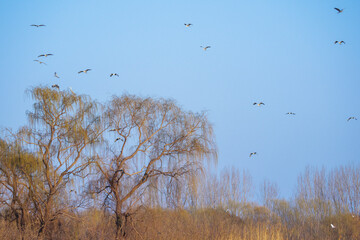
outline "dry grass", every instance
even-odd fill
[[[360,218],[357,216],[354,217],[350,214],[337,215],[326,219],[320,223],[310,219],[307,219],[304,224],[293,222],[285,222],[277,216],[267,215],[256,216],[257,208],[252,209],[255,215],[241,218],[230,214],[220,209],[214,209],[210,208],[195,211],[179,210],[167,210],[159,208],[157,209],[145,209],[132,216],[126,229],[127,235],[126,239],[135,240],[141,239],[152,240],[167,240],[171,239],[178,240],[268,240],[315,240],[319,239],[330,240],[360,240]],[[106,240],[115,238],[115,226],[113,216],[94,209],[81,213],[75,218],[63,217],[58,220],[53,222],[50,227],[45,239],[61,240],[65,239],[78,240]],[[0,220],[0,239],[13,240],[21,239],[15,223]],[[26,233],[24,239],[37,239],[37,233],[29,229]],[[336,229],[330,229],[330,223],[336,224]]]

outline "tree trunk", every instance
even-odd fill
[[[125,225],[126,221],[124,221],[124,219],[123,215],[121,211],[121,204],[119,204],[117,203],[115,214],[116,216],[116,235],[115,240],[122,240],[126,239]]]
[[[38,233],[39,240],[40,239],[44,239],[46,235],[47,229],[50,222],[50,217],[53,205],[52,204],[52,194],[50,193],[47,201],[46,204],[44,211],[44,215],[41,221],[40,222],[40,227]]]
[[[18,222],[18,227],[21,235],[21,239],[23,240],[25,239],[25,235],[27,224],[27,220],[26,211],[23,209],[21,209],[21,213],[20,218]]]

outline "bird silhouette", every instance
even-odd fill
[[[292,112],[289,112],[285,114],[289,115],[296,115],[296,114]]]
[[[42,54],[37,57],[46,57],[54,55],[52,54]]]
[[[116,138],[114,142],[116,142],[120,140],[123,141],[121,138]]]
[[[55,71],[54,76],[54,77],[59,78],[60,78]]]
[[[343,12],[344,9],[334,8],[337,12],[338,14]]]
[[[249,154],[251,155],[248,157],[252,157],[252,156],[257,154],[257,152],[253,152]]]
[[[350,117],[346,120],[348,121],[353,120],[351,119],[356,120],[358,119],[355,117]]]
[[[37,27],[38,28],[39,27],[43,27],[47,25],[40,24],[40,25],[33,24],[29,26]]]
[[[258,103],[254,102],[253,105],[259,105],[257,106],[266,105],[262,102],[260,102]]]
[[[334,44],[337,44],[342,45],[340,44],[345,44],[345,42],[343,41],[335,41]]]
[[[59,85],[55,84],[50,87],[60,89]]]
[[[194,24],[189,23],[185,23],[183,24],[187,27],[189,27]]]
[[[92,69],[85,69],[87,70],[82,70],[78,72],[78,74],[82,73],[86,73]]]
[[[116,73],[112,73],[111,72],[110,77],[115,76],[119,77],[120,76]]]
[[[205,51],[209,48],[211,48],[211,46],[204,46],[206,47],[201,46],[199,47],[203,48],[204,52]]]
[[[46,63],[38,60],[32,60],[38,62],[40,64],[48,65]]]

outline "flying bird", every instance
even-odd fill
[[[189,23],[185,23],[183,24],[187,27],[189,27],[194,24]]]
[[[117,142],[119,140],[124,141],[120,138],[115,138],[117,139],[113,142]]]
[[[334,8],[337,12],[338,10],[338,14],[343,12],[344,9]]]
[[[81,72],[86,73],[92,69],[85,69],[87,70],[82,70],[78,72],[78,74],[83,73]]]
[[[253,105],[259,105],[257,106],[266,105],[262,102],[260,102],[258,103],[254,102]]]
[[[343,41],[335,41],[334,44],[337,44],[342,45],[340,44],[345,44],[345,42]]]
[[[54,55],[52,54],[42,54],[37,57],[46,57]]]
[[[60,89],[59,85],[55,84],[50,87]]]
[[[59,78],[60,78],[55,71],[54,76],[54,77]]]
[[[115,76],[119,77],[120,76],[116,73],[112,73],[111,72],[110,77]]]
[[[39,27],[43,27],[47,25],[40,24],[40,25],[33,24],[29,26],[37,27],[38,28]]]
[[[358,119],[355,117],[350,117],[346,120],[348,121],[353,120],[351,119],[356,120]]]
[[[334,228],[332,229],[337,228],[332,224],[330,224],[331,228]]]
[[[201,46],[199,47],[203,48],[204,52],[205,51],[209,48],[211,48],[211,46],[204,46],[206,47]]]
[[[252,156],[257,154],[257,152],[253,152],[249,154],[251,155],[248,157],[252,157]]]
[[[292,112],[289,112],[285,114],[289,115],[296,115],[296,114]]]
[[[32,60],[38,62],[40,64],[48,65],[46,63],[38,60]]]

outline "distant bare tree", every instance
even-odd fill
[[[260,187],[260,192],[261,200],[264,206],[268,207],[266,208],[271,208],[271,205],[272,201],[277,199],[278,197],[279,192],[279,188],[277,184],[275,183],[273,183],[268,180],[264,180],[264,181]]]
[[[353,164],[348,164],[350,165],[340,167],[332,170],[329,174],[329,186],[330,198],[333,205],[336,213],[346,213],[359,214],[360,210],[360,167]]]
[[[141,197],[150,181],[160,177],[172,178],[174,183],[185,175],[193,173],[202,168],[204,159],[216,159],[216,150],[211,125],[208,121],[205,114],[197,114],[183,111],[172,100],[143,98],[127,95],[120,97],[114,97],[109,104],[105,115],[109,124],[109,134],[108,139],[113,139],[104,152],[99,155],[96,163],[98,170],[99,177],[90,188],[92,192],[104,193],[104,204],[112,208],[116,216],[116,239],[123,239],[126,235],[126,228],[129,217],[140,203]]]

